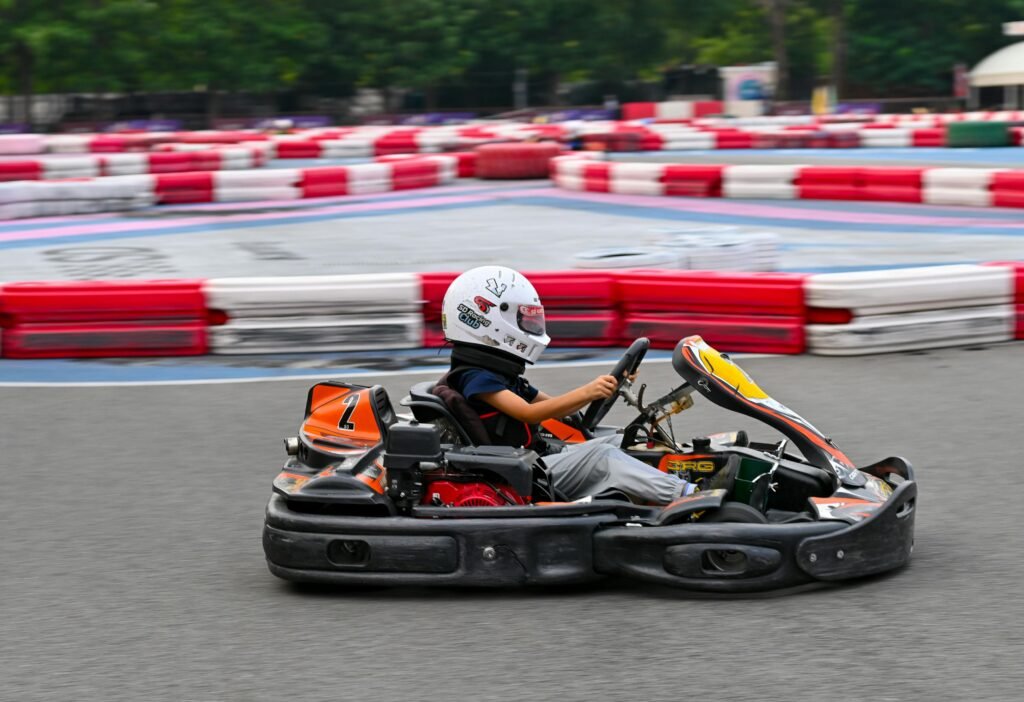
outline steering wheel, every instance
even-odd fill
[[[588,431],[593,431],[610,410],[618,398],[618,392],[621,388],[627,375],[635,374],[648,350],[651,342],[645,337],[640,337],[633,342],[618,361],[609,374],[615,378],[617,384],[615,392],[607,398],[594,400],[588,407],[583,417],[582,424]]]

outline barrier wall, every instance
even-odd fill
[[[89,155],[8,161],[0,161],[0,182],[26,180],[51,180],[71,178],[87,178],[107,176],[226,170],[252,169],[264,166],[265,160],[261,150],[245,147],[232,147],[215,150],[209,149],[184,152],[120,153],[103,156]]]
[[[816,275],[659,270],[595,271],[550,271],[527,273],[545,303],[549,331],[555,346],[618,346],[647,335],[655,347],[670,349],[683,337],[697,333],[724,351],[855,355],[991,343],[1024,338],[1024,262],[999,262],[985,265],[964,265]],[[0,356],[22,358],[317,352],[435,347],[444,344],[440,322],[442,296],[456,273],[395,274],[125,282],[15,283],[0,286]]]
[[[660,195],[694,197],[801,199],[910,202],[940,205],[1024,207],[1024,170],[981,168],[888,167],[768,165],[724,165],[604,162],[597,154],[576,153],[552,159],[552,178],[556,185],[569,190],[634,195]]]
[[[272,169],[201,171],[148,175],[114,176],[91,179],[60,181],[25,181],[0,183],[0,219],[8,219],[128,210],[161,204],[288,200],[306,198],[364,194],[444,185],[455,181],[458,159],[438,154],[384,163],[372,163],[349,166],[302,169]]]

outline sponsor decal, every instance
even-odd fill
[[[496,278],[491,278],[487,280],[485,288],[494,295],[499,298],[500,298],[507,289],[507,284],[499,283]]]
[[[459,317],[459,321],[468,326],[474,329],[479,329],[482,327],[490,327],[491,321],[487,319],[462,302],[458,305]]]
[[[474,303],[482,313],[488,313],[490,309],[496,306],[496,304],[492,302],[481,296],[475,296],[474,299]]]
[[[339,431],[355,431],[356,427],[355,423],[351,421],[352,416],[359,401],[359,394],[351,394],[341,402],[346,406],[339,420],[338,427]]]
[[[273,483],[275,487],[284,492],[291,493],[295,493],[310,480],[309,476],[285,472],[281,472],[275,479]]]
[[[708,460],[694,460],[670,459],[665,462],[666,471],[672,472],[690,471],[704,473],[710,473],[715,471],[715,462]]]

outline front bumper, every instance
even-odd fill
[[[276,575],[290,581],[361,585],[427,585],[496,587],[581,583],[611,575],[628,577],[696,591],[731,593],[766,591],[817,581],[834,581],[881,573],[904,565],[911,555],[917,488],[912,480],[898,487],[882,509],[855,525],[833,520],[787,524],[691,523],[668,526],[625,525],[614,513],[562,516],[429,519],[402,517],[347,517],[314,515],[292,511],[283,498],[275,494],[268,505],[263,540],[269,568]]]

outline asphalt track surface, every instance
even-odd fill
[[[3,616],[0,621],[0,700],[173,700],[179,702],[293,700],[919,700],[1019,700],[1024,642],[1020,582],[1024,582],[1019,441],[1024,391],[1024,345],[1019,344],[847,359],[813,357],[751,358],[742,363],[765,389],[824,429],[859,463],[901,453],[915,464],[921,486],[915,555],[909,567],[891,576],[771,598],[709,599],[624,582],[543,591],[304,591],[274,579],[265,569],[260,542],[263,507],[283,454],[279,438],[295,432],[309,380],[181,387],[0,388],[3,538],[0,547]],[[691,434],[736,427],[771,434],[702,401],[676,421],[677,431]],[[587,381],[597,369],[562,366],[531,373],[534,382],[554,391]],[[646,365],[640,378],[660,390],[674,379],[669,363]],[[423,374],[380,377],[395,401]]]

